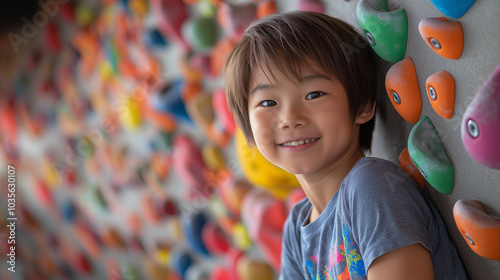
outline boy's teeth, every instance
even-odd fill
[[[317,139],[306,139],[308,140],[303,140],[287,142],[282,144],[284,146],[297,146],[305,144],[312,142],[313,142]]]

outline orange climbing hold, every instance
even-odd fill
[[[257,18],[259,18],[259,19],[272,14],[276,13],[276,6],[275,1],[271,0],[272,1],[262,1],[257,4]]]
[[[399,166],[402,170],[413,178],[419,185],[422,189],[424,189],[425,183],[425,179],[412,160],[410,156],[408,151],[408,147],[405,147],[402,151],[399,156]]]
[[[427,44],[438,54],[443,57],[450,59],[458,59],[462,54],[464,42],[462,26],[458,21],[449,22],[444,18],[440,17],[438,18],[427,18],[420,21],[419,26],[419,30],[420,34]]]
[[[497,219],[487,214],[479,201],[469,200],[460,200],[456,202],[453,210],[454,218],[458,228],[463,237],[471,249],[480,256],[494,260],[500,260],[500,219]]]
[[[419,119],[422,105],[415,66],[411,58],[405,58],[392,66],[388,71],[386,76],[385,83],[387,92],[392,104],[398,113],[407,121],[413,124],[417,123]]]
[[[426,87],[427,95],[432,106],[436,113],[442,117],[446,119],[451,119],[454,111],[455,97],[455,82],[452,76],[446,71],[443,70],[428,77],[426,81]]]

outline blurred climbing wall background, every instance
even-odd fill
[[[275,279],[279,263],[280,230],[289,207],[303,196],[294,178],[270,166],[256,151],[244,144],[224,106],[223,85],[219,71],[224,56],[251,20],[274,10],[281,12],[299,9],[318,9],[347,21],[363,32],[355,12],[359,0],[312,1],[122,0],[82,1],[48,0],[37,1],[3,1],[1,5],[0,93],[1,99],[0,121],[2,146],[0,221],[1,279]],[[500,218],[500,172],[476,162],[467,152],[461,139],[461,127],[465,112],[475,95],[500,63],[500,33],[495,23],[500,16],[500,5],[497,0],[465,1],[473,4],[462,17],[452,18],[444,14],[431,1],[387,0],[388,11],[405,10],[408,35],[402,58],[412,58],[415,67],[422,107],[418,118],[429,117],[454,167],[454,186],[449,196],[437,191],[427,182],[424,187],[441,212],[472,279],[500,279],[500,262],[476,255],[458,231],[453,215],[453,207],[459,199],[480,201],[489,215]],[[404,120],[393,107],[384,85],[385,73],[398,61],[381,61],[379,108],[372,154],[398,163],[400,153],[407,145],[410,132],[415,125]],[[446,17],[450,22],[460,22],[463,29],[463,51],[458,59],[444,58],[432,50],[420,35],[418,25],[424,18]],[[437,114],[427,97],[425,82],[428,77],[442,70],[447,71],[455,80],[456,92],[453,115],[447,120]],[[362,1],[373,7],[386,1]]]

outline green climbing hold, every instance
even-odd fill
[[[408,150],[411,158],[426,180],[436,189],[440,192],[447,195],[451,193],[454,185],[454,168],[452,163],[447,154],[436,130],[429,118],[426,116],[419,121],[411,130],[408,141]]]
[[[356,14],[360,25],[368,41],[375,52],[383,59],[390,62],[395,63],[403,59],[405,55],[408,26],[407,16],[404,8],[390,12],[386,0],[362,0],[357,4]]]

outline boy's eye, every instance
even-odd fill
[[[306,100],[309,100],[318,98],[324,95],[324,93],[320,91],[310,92],[306,97]]]
[[[261,101],[259,104],[259,106],[268,107],[269,107],[277,105],[277,103],[275,101],[271,100],[263,100],[265,101]]]

